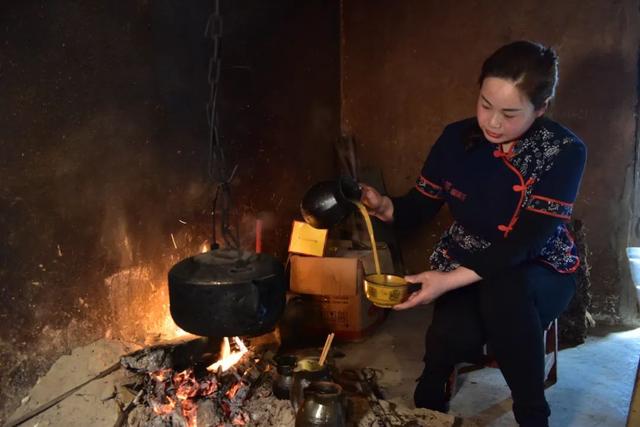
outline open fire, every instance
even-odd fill
[[[238,351],[231,351],[230,341],[228,337],[224,337],[221,352],[221,358],[206,369],[212,372],[216,372],[220,369],[224,372],[237,363],[248,350],[242,341],[237,337],[233,337],[234,344],[238,347]]]
[[[153,425],[184,425],[190,427],[196,427],[206,425],[233,425],[238,426],[247,425],[250,419],[249,413],[243,408],[245,400],[249,397],[253,387],[262,373],[259,367],[260,361],[239,337],[230,338],[225,337],[222,342],[219,360],[204,369],[188,368],[178,372],[171,368],[164,368],[147,373],[143,381],[142,399],[157,417],[161,417],[160,424],[156,421]],[[206,420],[200,424],[197,420]],[[267,364],[264,370],[268,370]]]

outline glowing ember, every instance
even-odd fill
[[[161,369],[157,371],[151,372],[149,375],[155,380],[161,382],[165,380],[171,376],[173,371],[172,370],[172,369],[167,368],[165,369]]]
[[[181,401],[182,413],[188,424],[188,427],[197,427],[197,405],[194,401],[190,400]]]
[[[150,377],[156,381],[158,385],[162,384],[163,395],[164,397],[161,401],[150,400],[153,411],[159,415],[167,415],[174,411],[180,411],[187,423],[187,427],[197,427],[197,404],[195,400],[199,394],[204,395],[202,392],[208,392],[212,389],[217,389],[217,382],[213,381],[211,385],[204,381],[201,385],[195,378],[193,369],[187,369],[181,372],[175,373],[170,369],[162,369],[151,373]],[[169,382],[169,386],[165,381]]]
[[[215,377],[211,377],[209,381],[201,382],[200,385],[200,395],[205,396],[209,396],[213,395],[217,390],[218,392],[218,385],[217,381]]]
[[[237,363],[248,350],[242,341],[237,337],[233,337],[233,341],[239,350],[232,353],[229,338],[225,337],[222,344],[221,351],[221,359],[208,367],[207,370],[215,373],[220,367],[222,371],[225,371]]]
[[[249,420],[249,416],[245,413],[240,413],[235,416],[232,421],[232,425],[235,426],[244,426],[248,424]]]
[[[194,397],[198,393],[199,389],[199,384],[195,379],[194,374],[192,369],[187,369],[187,370],[177,373],[173,376],[173,384],[176,390],[176,397],[181,401]]]
[[[163,404],[153,401],[151,402],[153,411],[157,414],[159,415],[163,415],[171,413],[174,409],[176,404],[176,402],[168,396],[166,396],[168,403],[163,403]]]
[[[166,422],[179,420],[180,424],[186,427],[198,427],[198,418],[199,402],[212,401],[216,416],[222,417],[225,421],[219,426],[241,426],[250,425],[251,420],[248,413],[242,407],[250,392],[252,385],[256,378],[249,374],[255,367],[256,359],[244,355],[248,353],[248,347],[237,337],[223,339],[220,354],[220,360],[208,367],[206,373],[192,368],[177,372],[169,368],[148,372],[147,395],[146,400],[156,414]],[[232,374],[219,375],[233,366]]]
[[[240,382],[236,382],[238,383],[233,384],[226,394],[230,399],[233,399],[238,391],[242,386],[242,383]]]

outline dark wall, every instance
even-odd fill
[[[225,45],[231,56],[227,61],[230,69],[223,78],[223,106],[221,119],[224,143],[229,149],[229,165],[238,165],[236,186],[246,191],[235,191],[242,216],[241,223],[247,224],[248,231],[243,238],[248,246],[252,244],[255,217],[261,217],[269,228],[266,232],[264,250],[285,259],[293,218],[300,219],[299,204],[305,189],[318,180],[334,176],[333,144],[339,134],[339,11],[337,2],[316,1],[308,2],[284,1],[270,2],[233,0],[233,22],[224,26],[230,33],[232,47]]]
[[[140,340],[159,332],[167,312],[165,276],[172,263],[195,252],[210,239],[210,207],[214,186],[208,178],[208,132],[204,105],[208,97],[207,70],[209,47],[202,34],[213,3],[205,0],[185,2],[170,0],[120,2],[5,1],[0,8],[0,150],[0,299],[0,376],[2,409],[9,410],[58,356],[76,346],[106,335]],[[230,164],[239,166],[232,188],[235,204],[232,219],[241,226],[242,245],[253,249],[253,230],[258,216],[265,220],[264,250],[284,259],[292,220],[304,190],[316,179],[333,174],[332,143],[339,135],[339,8],[332,2],[234,0],[221,2],[224,24],[219,106],[220,133]]]
[[[556,47],[561,63],[559,90],[550,115],[570,128],[583,138],[589,149],[589,159],[574,217],[584,221],[591,254],[593,302],[592,311],[597,320],[615,323],[634,320],[637,314],[636,301],[628,271],[625,250],[631,217],[630,200],[635,152],[635,115],[637,106],[638,52],[638,0],[609,1],[542,1],[442,2],[405,0],[400,2],[386,1],[344,1],[343,18],[342,128],[355,136],[363,163],[382,168],[390,193],[399,194],[412,186],[429,149],[446,123],[475,115],[476,81],[483,59],[501,45],[517,39],[532,39]],[[443,226],[450,220],[444,212],[436,224],[405,240],[404,250],[409,270],[420,271],[427,267],[426,259]]]

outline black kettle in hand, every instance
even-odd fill
[[[357,208],[353,201],[358,202],[361,196],[361,188],[355,180],[349,177],[343,176],[336,180],[319,182],[308,189],[303,198],[300,206],[302,215],[305,221],[313,227],[324,229],[329,228],[337,224]]]

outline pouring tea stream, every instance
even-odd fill
[[[375,269],[375,274],[369,274],[365,276],[364,285],[365,295],[375,305],[385,308],[389,308],[406,300],[409,293],[409,283],[405,281],[403,277],[391,274],[382,274],[380,266],[379,255],[371,221],[367,208],[360,200],[362,193],[360,185],[352,179],[347,177],[342,177],[334,181],[325,181],[315,184],[306,192],[301,204],[301,212],[306,222],[316,228],[329,228],[337,224],[353,211],[358,210],[365,222],[370,240]]]

